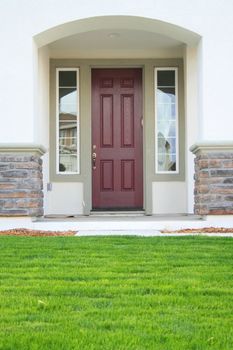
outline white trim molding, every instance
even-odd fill
[[[80,106],[79,99],[80,93],[79,72],[79,68],[73,67],[61,67],[56,69],[56,175],[69,175],[80,174],[80,109],[79,104]],[[76,157],[76,171],[60,171],[60,159],[61,155],[60,150],[60,111],[60,89],[68,89],[68,91],[71,89],[76,89],[77,94],[77,98],[75,100],[76,118],[75,123],[68,121],[66,122],[75,129],[76,127],[77,132],[76,137],[72,137],[76,139],[76,154],[72,154],[73,158]],[[59,72],[76,72],[76,86],[60,86],[59,81]],[[70,137],[64,137],[64,139],[73,139]],[[73,103],[68,103],[73,106]],[[67,131],[67,124],[66,129]],[[63,112],[66,113],[68,112]]]

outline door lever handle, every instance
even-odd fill
[[[94,151],[92,154],[92,165],[94,171],[96,168],[96,159],[97,155]]]

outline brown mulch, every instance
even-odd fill
[[[174,231],[166,230],[162,230],[161,233],[197,233],[233,233],[233,228],[229,228],[217,227],[219,228],[213,227],[206,227],[202,228],[188,229],[172,230]]]
[[[31,236],[35,237],[40,236],[40,237],[45,236],[73,236],[78,232],[76,231],[52,231],[36,230],[21,228],[17,228],[19,229],[14,229],[4,230],[0,231],[0,236],[6,235],[9,236]]]

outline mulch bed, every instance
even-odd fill
[[[171,230],[162,230],[161,233],[186,233],[184,234],[191,233],[227,233],[233,233],[233,228],[229,228],[217,227],[219,228],[213,227],[203,227],[205,228],[184,229],[169,231]]]
[[[34,236],[32,237],[41,236],[39,237],[46,236],[73,236],[78,232],[76,231],[50,231],[36,230],[21,228],[17,228],[19,229],[13,229],[0,231],[0,236],[6,235],[9,236]]]

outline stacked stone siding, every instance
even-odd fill
[[[224,151],[219,152],[215,151],[210,151],[203,149],[196,153],[195,166],[195,173],[194,177],[195,181],[195,188],[194,193],[195,197],[194,213],[200,215],[222,215],[233,214],[233,151]]]
[[[0,153],[0,216],[39,216],[43,215],[43,193],[42,170],[42,161],[39,155],[21,154],[15,153]]]

